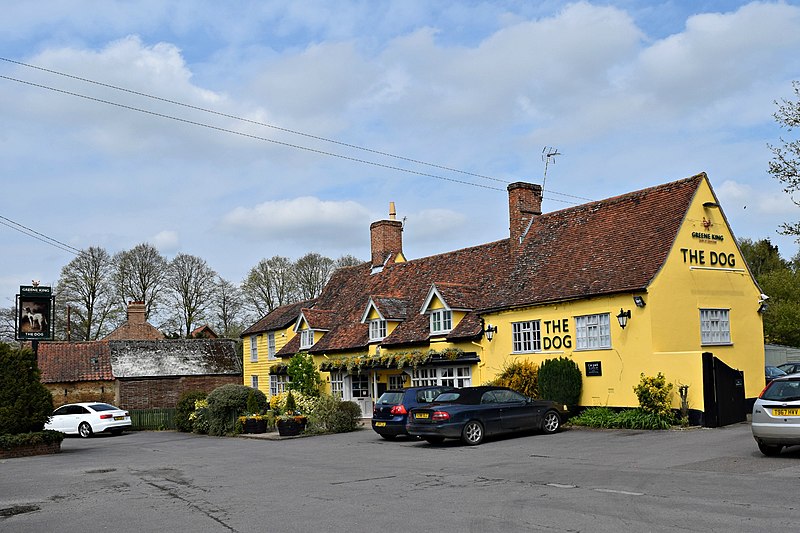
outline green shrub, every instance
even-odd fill
[[[328,433],[332,432],[333,423],[341,400],[339,397],[327,394],[322,394],[319,398],[314,409],[309,414],[309,421],[307,431],[315,433]]]
[[[287,369],[287,373],[290,379],[289,389],[298,391],[307,396],[316,397],[320,396],[320,386],[322,381],[319,373],[313,361],[313,357],[309,354],[305,353],[297,353],[290,359]]]
[[[63,441],[65,434],[58,431],[48,430],[44,430],[39,432],[24,433],[12,435],[8,434],[4,435],[0,435],[0,449],[7,450],[23,446],[29,446],[54,443]]]
[[[536,364],[528,360],[517,360],[505,365],[500,373],[490,384],[496,386],[504,386],[515,390],[527,396],[538,399],[539,395],[538,378],[539,368]]]
[[[361,407],[356,402],[350,401],[342,401],[338,404],[332,424],[332,432],[337,433],[353,431],[359,427],[362,415]]]
[[[570,359],[562,357],[557,359],[549,359],[544,361],[538,371],[538,384],[540,397],[570,406],[578,405],[581,393],[582,383],[582,375],[576,363]]]
[[[641,409],[647,412],[655,414],[663,418],[669,418],[674,417],[671,408],[671,396],[673,387],[673,383],[667,383],[665,377],[659,372],[656,377],[647,376],[643,373],[641,374],[640,383],[633,388],[638,398]]]
[[[597,428],[612,428],[616,426],[617,413],[612,409],[605,407],[592,407],[585,410],[578,415],[570,419],[570,423],[575,425],[592,427]]]
[[[208,434],[209,430],[208,403],[206,399],[199,399],[195,401],[195,410],[188,416],[192,424],[192,432],[199,434]]]
[[[0,434],[18,434],[42,431],[53,410],[53,401],[51,393],[40,381],[40,373],[34,353],[27,349],[11,348],[8,344],[0,343]]]
[[[606,407],[593,407],[585,410],[577,416],[570,419],[570,423],[575,425],[599,428],[637,429],[654,430],[669,429],[674,422],[674,416],[663,416],[646,411],[640,408],[623,410],[618,412]]]
[[[202,391],[187,391],[182,394],[179,399],[176,408],[175,423],[178,430],[184,432],[193,432],[193,422],[189,417],[195,410],[197,400],[204,400],[208,395]]]
[[[210,435],[220,436],[234,433],[237,418],[247,411],[248,397],[253,391],[259,410],[266,410],[267,402],[266,397],[263,392],[243,385],[228,384],[217,388],[208,395],[208,431]]]

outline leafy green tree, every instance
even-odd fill
[[[762,291],[771,297],[767,302],[767,308],[763,315],[765,337],[765,341],[769,343],[800,347],[800,298],[800,271],[785,268],[770,272],[762,276],[759,281]]]
[[[315,397],[319,397],[320,393],[321,378],[310,354],[298,353],[291,358],[287,368],[287,373],[291,381],[289,388],[300,392],[308,396]]]
[[[34,353],[27,349],[13,349],[8,345],[0,343],[0,434],[16,434],[42,431],[46,422],[53,410],[53,401],[51,393],[40,381],[40,374]]]
[[[781,146],[768,145],[773,154],[773,158],[769,163],[769,173],[784,185],[784,191],[791,196],[800,190],[800,138],[787,139],[780,137]],[[777,123],[790,133],[800,125],[800,81],[793,81],[793,89],[796,100],[782,99],[781,103],[776,102],[778,109],[773,115]],[[800,235],[800,223],[788,224],[782,224],[781,233],[789,235]],[[800,202],[792,197],[794,203],[800,206]]]
[[[788,262],[781,258],[777,245],[773,245],[769,239],[763,239],[756,241],[744,238],[737,241],[748,266],[753,275],[757,280],[765,274],[776,270],[788,268]]]

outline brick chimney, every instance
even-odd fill
[[[147,321],[145,320],[146,310],[144,302],[129,302],[127,310],[127,320],[130,325],[138,325],[143,324]]]
[[[397,255],[402,253],[402,233],[403,225],[401,221],[396,220],[396,215],[394,202],[390,202],[389,216],[389,220],[383,220],[374,222],[370,225],[371,243],[371,260],[373,268],[382,266],[386,261],[387,257],[391,254]]]
[[[541,214],[542,188],[540,185],[522,182],[516,182],[508,185],[509,203],[510,235],[510,247],[512,251],[516,251],[520,248],[521,244],[532,225],[534,218]]]

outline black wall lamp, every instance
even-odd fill
[[[631,310],[623,311],[621,307],[619,314],[616,317],[618,320],[620,326],[623,330],[626,326],[628,321],[631,317]]]
[[[490,324],[489,323],[484,331],[487,340],[491,342],[495,333],[497,332],[497,326],[494,326]]]
[[[633,296],[633,300],[636,306],[640,308],[641,308],[645,307],[646,303],[643,298],[642,296]]]

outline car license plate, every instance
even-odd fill
[[[120,421],[118,420],[123,420],[126,418],[123,416],[115,416],[114,419],[115,420]]]
[[[794,408],[791,409],[773,408],[772,411],[773,416],[796,416],[800,415],[800,409]]]
[[[429,414],[427,413],[415,413],[414,418],[417,419],[427,419],[429,418]]]
[[[376,422],[375,425],[377,427],[384,427],[386,426],[386,422]]]

